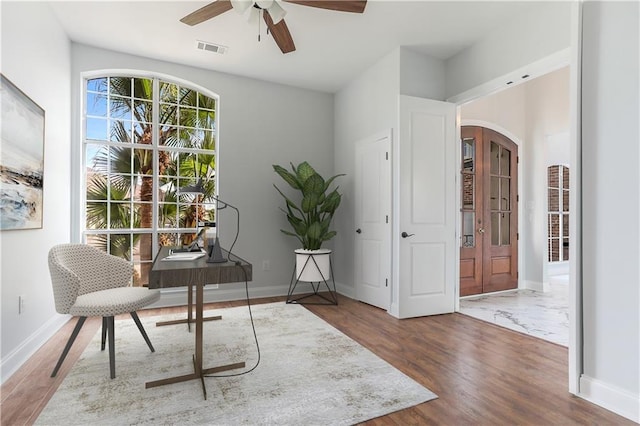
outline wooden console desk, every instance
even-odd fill
[[[169,255],[170,247],[162,247],[155,259],[149,277],[149,288],[153,289],[186,286],[196,286],[195,351],[193,358],[194,373],[155,381],[147,382],[144,387],[148,388],[182,382],[199,378],[202,384],[205,400],[206,398],[206,387],[204,381],[204,375],[246,367],[244,362],[210,368],[203,368],[203,289],[205,284],[219,284],[252,281],[252,264],[240,259],[236,262],[214,263],[206,263],[207,256],[194,260],[184,261],[162,261],[163,258]],[[223,253],[228,259],[228,252]]]

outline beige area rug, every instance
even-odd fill
[[[209,397],[204,401],[200,380],[194,380],[145,390],[145,382],[193,372],[194,333],[188,333],[185,325],[154,327],[160,317],[141,318],[156,351],[151,353],[131,319],[116,321],[116,379],[109,379],[108,351],[100,351],[100,331],[96,335],[35,422],[44,425],[136,425],[140,424],[161,425],[207,424],[214,425],[339,425],[354,424],[434,399],[436,395],[301,306],[276,303],[252,306],[261,357],[260,363],[254,371],[235,377],[205,379]],[[208,312],[223,317],[221,321],[205,322],[204,368],[245,361],[247,370],[254,366],[258,358],[248,308],[244,306]],[[161,320],[178,319],[179,315],[163,316]]]

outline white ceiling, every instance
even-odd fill
[[[327,92],[336,92],[356,76],[399,45],[442,59],[447,59],[469,46],[511,17],[525,13],[536,4],[524,1],[424,1],[369,0],[363,15],[338,12],[281,2],[287,12],[286,21],[297,48],[295,52],[283,55],[262,25],[261,43],[257,41],[258,28],[250,25],[233,10],[193,27],[181,23],[178,19],[211,2],[204,1],[52,1],[51,6],[72,41],[131,54]],[[228,52],[224,55],[196,50],[196,39],[228,46]]]

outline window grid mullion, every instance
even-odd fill
[[[157,172],[159,169],[159,102],[160,86],[158,78],[154,78],[152,85],[152,120],[153,124],[152,133],[153,159],[153,167],[152,180],[153,184],[152,209],[152,249],[154,258],[159,247],[158,232],[158,218],[159,201],[158,199],[159,177]]]
[[[214,155],[218,164],[216,149],[208,150],[196,144],[196,148],[160,146],[161,131],[160,124],[160,96],[161,78],[138,74],[129,76],[124,75],[89,77],[86,82],[95,77],[98,84],[106,84],[105,90],[85,84],[83,88],[83,143],[82,162],[84,170],[83,209],[82,215],[85,243],[88,236],[102,235],[106,238],[107,252],[118,234],[118,239],[128,245],[132,263],[136,262],[134,242],[136,234],[151,234],[152,253],[154,258],[160,244],[159,233],[181,234],[192,233],[194,229],[180,227],[180,222],[176,223],[174,228],[164,228],[165,223],[160,224],[160,202],[159,191],[161,179],[158,173],[160,165],[160,150],[193,155],[197,165],[199,154]],[[88,187],[87,177],[94,165],[89,165],[88,147],[104,149],[105,182],[102,191],[106,200],[89,200],[93,202],[104,203],[103,217],[105,222],[103,228],[87,228]],[[140,96],[140,102],[147,102],[147,108],[151,105],[151,146],[136,144],[133,138],[137,95],[135,91],[137,86],[136,78],[148,79],[152,86],[152,98],[149,103],[145,96]],[[215,107],[209,111],[216,112],[214,123],[205,127],[201,124],[194,126],[188,122],[180,123],[181,107],[187,108],[197,121],[202,100],[206,100],[198,90],[176,83],[178,89],[191,90],[196,97],[194,108],[177,100],[176,128],[214,138],[218,144],[218,97],[208,95]],[[152,172],[144,171],[144,176],[151,176],[152,192],[151,200],[143,202],[136,199],[142,177],[135,166],[138,155],[145,156],[145,149],[151,149]],[[104,96],[105,100],[104,115],[87,114],[86,104],[89,94]],[[120,80],[114,81],[115,77],[128,79],[127,93],[117,99],[117,105],[131,106],[126,118],[123,114],[114,114],[113,110],[115,95],[121,93],[117,85],[125,82]],[[134,222],[138,214],[136,209],[145,204],[152,209],[146,219],[151,221],[150,227],[142,228]],[[88,118],[103,119],[105,128],[101,130],[104,134],[89,131]],[[114,129],[119,131],[120,127],[114,127],[115,120],[123,122],[128,135],[126,141],[120,142],[121,137],[113,138]],[[128,179],[129,194],[122,194],[112,185],[121,179]],[[127,157],[130,164],[129,170],[115,170],[114,166],[120,167],[118,160],[121,156]],[[127,149],[127,153],[119,153],[118,158],[114,158],[114,149]],[[128,215],[121,217],[117,216],[125,208],[129,208]],[[217,171],[213,171],[213,176],[217,193]],[[176,179],[189,177],[177,172]],[[147,264],[150,260],[146,256],[139,261]],[[205,173],[198,168],[194,171],[199,175]],[[129,225],[120,222],[128,217]],[[180,220],[180,215],[177,210],[175,220]],[[99,123],[94,122],[95,128],[100,130]],[[175,203],[178,209],[180,202],[178,198]]]

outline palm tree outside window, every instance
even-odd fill
[[[186,244],[190,243],[196,234],[198,226],[215,220],[215,206],[213,198],[217,190],[217,160],[218,96],[184,84],[151,77],[109,75],[85,80],[83,124],[85,202],[83,240],[107,252],[131,261],[135,267],[134,285],[146,285],[153,258],[160,246]],[[206,189],[205,194],[180,194],[180,188],[194,183],[201,177]]]

